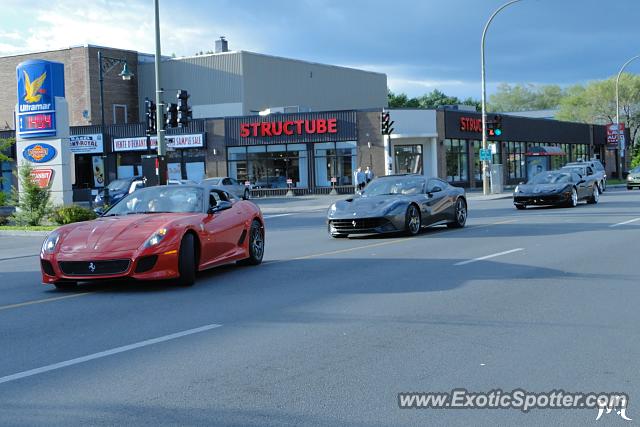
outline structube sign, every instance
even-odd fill
[[[193,134],[191,135],[176,135],[166,136],[167,147],[173,149],[196,148],[204,147],[204,134]],[[119,138],[113,140],[113,152],[132,151],[143,151],[147,150],[147,137],[135,137],[133,138]],[[157,137],[150,137],[150,150],[157,150]]]
[[[250,145],[271,144],[290,142],[327,142],[357,140],[356,115],[355,111],[335,111],[337,112],[277,114],[269,116],[249,116],[225,119],[225,133],[227,145]]]

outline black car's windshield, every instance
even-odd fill
[[[634,168],[629,171],[631,173],[640,173],[640,166],[638,166]]]
[[[417,177],[397,177],[389,178],[388,177],[375,179],[370,182],[362,193],[363,196],[394,195],[406,195],[419,194],[424,192],[424,179]]]
[[[107,188],[108,188],[110,192],[117,191],[124,191],[129,189],[130,184],[130,180],[121,179],[117,179],[108,184]]]
[[[204,180],[203,183],[214,185],[219,185],[222,179],[223,178],[208,178]]]
[[[168,213],[203,212],[203,202],[202,189],[197,187],[175,186],[155,186],[153,187],[145,188],[128,195],[106,212],[104,216],[115,216],[135,214]]]
[[[556,184],[567,183],[571,181],[571,175],[568,173],[546,173],[542,172],[535,176],[528,184]]]
[[[561,169],[570,172],[574,172],[580,175],[586,175],[586,167],[582,166],[566,166]]]

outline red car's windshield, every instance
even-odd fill
[[[116,216],[134,214],[167,213],[176,213],[203,212],[203,202],[202,189],[197,187],[179,186],[156,186],[142,189],[128,195],[106,212],[104,216]]]

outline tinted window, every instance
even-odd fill
[[[232,185],[232,183],[230,179],[228,178],[226,178],[222,180],[222,185]]]

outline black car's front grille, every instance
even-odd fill
[[[355,219],[347,219],[331,220],[330,224],[336,232],[347,233],[369,233],[377,232],[390,227],[393,228],[389,220],[385,218],[357,218]]]
[[[76,276],[87,276],[110,275],[120,274],[125,272],[128,270],[130,263],[130,259],[121,259],[117,260],[85,261],[63,261],[59,262],[59,267],[65,275]]]

